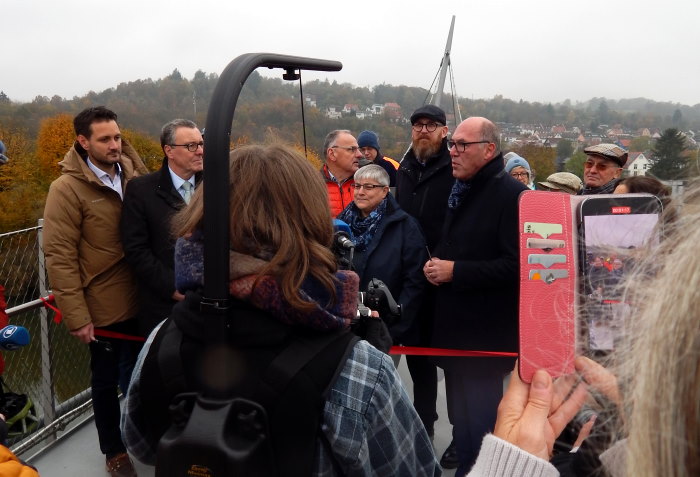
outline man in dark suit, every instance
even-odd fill
[[[163,126],[160,139],[165,156],[160,170],[139,178],[129,183],[124,198],[121,222],[121,236],[126,259],[132,268],[138,280],[140,301],[139,326],[141,333],[147,336],[156,324],[168,316],[174,303],[185,298],[175,288],[173,265],[174,241],[170,232],[170,218],[188,202],[201,178],[203,166],[203,143],[202,134],[194,122],[184,119],[176,119]]]
[[[441,236],[432,258],[424,265],[424,273],[429,282],[437,286],[432,346],[438,348],[507,352],[517,352],[519,255],[518,238],[518,196],[527,187],[505,172],[502,155],[499,150],[499,134],[495,124],[484,118],[472,117],[459,124],[448,143],[455,182],[447,202],[447,212]],[[453,425],[459,465],[456,475],[464,475],[471,467],[478,453],[483,435],[493,429],[498,405],[502,395],[503,378],[513,367],[514,359],[501,357],[475,358],[435,358],[445,372],[446,394],[449,419]]]

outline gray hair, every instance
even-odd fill
[[[327,153],[328,149],[335,145],[337,138],[340,134],[347,134],[352,135],[352,131],[345,129],[332,130],[334,131],[329,132],[325,138],[323,146],[323,152],[322,156],[324,159],[327,158]]]
[[[197,125],[193,121],[185,119],[174,119],[163,126],[160,137],[161,146],[162,148],[166,145],[170,145],[174,144],[175,140],[175,136],[177,129],[183,127],[187,128],[198,129]]]
[[[481,140],[496,144],[496,152],[500,151],[500,135],[498,127],[494,123],[490,121],[484,121],[481,131]]]
[[[371,164],[360,168],[356,171],[354,175],[354,179],[356,182],[362,179],[366,179],[373,180],[377,182],[383,186],[389,186],[390,180],[388,173],[380,166],[375,164]]]

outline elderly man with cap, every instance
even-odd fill
[[[580,178],[574,174],[569,172],[556,172],[547,177],[546,181],[537,182],[544,190],[567,193],[571,195],[577,195],[582,187],[582,182]]]
[[[440,240],[447,209],[447,202],[455,180],[452,174],[451,158],[447,145],[448,128],[446,124],[446,113],[440,108],[433,105],[419,107],[411,116],[411,147],[404,157],[397,172],[397,183],[396,196],[401,208],[418,221],[424,234],[428,248],[432,252]],[[407,363],[414,385],[414,406],[422,421],[429,435],[433,436],[434,424],[438,417],[436,410],[437,388],[437,367],[426,356],[407,356]],[[434,304],[437,287],[426,282],[423,294],[421,307],[416,316],[413,329],[404,335],[403,345],[428,346],[431,340]],[[440,462],[444,468],[455,468],[458,464],[455,446],[451,444],[445,452]]]
[[[605,194],[612,194],[616,186],[628,157],[627,151],[617,145],[611,144],[599,144],[583,149],[588,158],[584,164],[584,187],[579,194],[582,195]]]
[[[526,159],[512,152],[511,152],[503,156],[508,159],[505,166],[505,171],[515,179],[522,183],[531,189],[534,189],[532,169]]]
[[[384,169],[389,176],[389,187],[396,187],[396,171],[400,164],[393,159],[381,154],[378,140],[378,136],[374,131],[366,130],[361,132],[357,138],[358,145],[365,159],[371,163],[378,165]]]

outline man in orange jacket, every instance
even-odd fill
[[[325,163],[322,168],[321,172],[326,183],[329,197],[329,203],[333,219],[348,205],[353,201],[354,193],[354,181],[353,176],[359,167],[359,162],[363,156],[359,149],[357,141],[349,130],[334,130],[327,135],[324,142]]]

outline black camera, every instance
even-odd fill
[[[374,278],[368,283],[367,292],[358,292],[358,319],[362,319],[360,308],[366,308],[377,311],[384,322],[389,326],[393,325],[400,320],[401,314],[401,306],[396,303],[388,287],[380,279]]]

